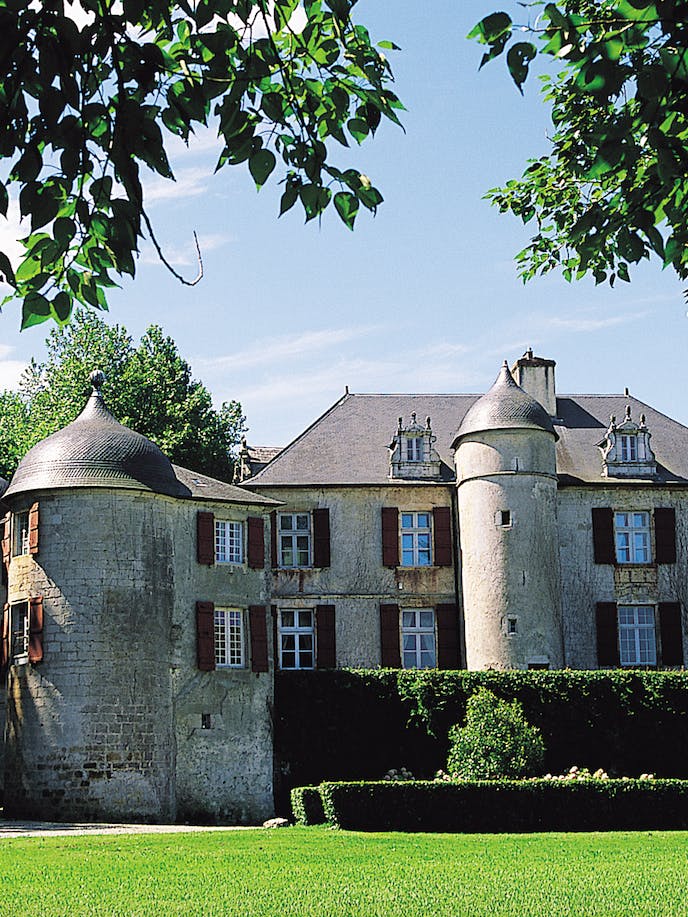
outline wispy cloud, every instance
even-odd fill
[[[586,333],[627,324],[631,322],[646,318],[652,313],[648,310],[600,318],[589,316],[576,316],[569,318],[560,318],[554,317],[544,320],[544,325],[552,329],[576,333]]]
[[[144,196],[147,204],[198,196],[207,193],[211,174],[208,168],[199,166],[180,169],[176,172],[176,181],[157,177],[144,182]]]
[[[18,360],[5,359],[0,351],[0,390],[10,389],[17,390],[20,378],[27,364]]]

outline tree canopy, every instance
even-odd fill
[[[224,403],[219,411],[214,409],[209,391],[202,383],[193,379],[190,365],[180,356],[174,341],[155,325],[149,327],[137,347],[122,326],[108,326],[95,312],[78,309],[67,327],[52,329],[47,340],[47,357],[42,363],[32,360],[21,379],[19,392],[0,392],[0,476],[10,477],[24,453],[34,444],[72,421],[81,411],[90,392],[89,373],[95,369],[103,370],[107,380],[103,391],[108,407],[121,422],[154,441],[173,462],[220,479],[232,481],[233,451],[246,427],[240,404],[235,401]]]
[[[591,273],[597,283],[629,279],[629,266],[656,255],[664,266],[672,266],[682,280],[688,277],[688,2],[684,0],[564,0],[558,3],[525,3],[527,23],[514,22],[506,12],[496,12],[484,18],[468,35],[487,46],[480,66],[503,54],[514,82],[521,92],[532,62],[538,54],[555,62],[560,72],[541,77],[543,98],[550,104],[553,129],[550,154],[530,161],[522,176],[488,192],[487,197],[503,212],[510,211],[537,229],[527,246],[516,257],[523,280],[559,268],[568,281]]]
[[[368,177],[354,168],[339,168],[333,160],[333,144],[360,143],[375,132],[383,116],[397,123],[401,104],[390,88],[392,73],[383,50],[397,47],[389,41],[373,45],[367,29],[351,19],[356,0],[45,0],[0,0],[0,158],[5,161],[0,184],[0,213],[7,215],[10,199],[18,199],[21,214],[31,222],[21,262],[15,271],[6,253],[0,252],[0,274],[14,289],[4,302],[22,300],[22,328],[51,319],[64,324],[75,302],[99,309],[107,308],[106,291],[121,274],[134,275],[139,241],[146,232],[164,260],[146,209],[142,168],[173,180],[165,143],[174,135],[187,142],[195,127],[216,122],[219,139],[218,168],[246,163],[258,189],[277,171],[282,185],[280,215],[299,202],[307,221],[320,217],[331,202],[344,224],[352,229],[360,206],[374,212],[383,199]]]

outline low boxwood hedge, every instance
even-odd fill
[[[688,780],[590,780],[568,781],[538,779],[534,780],[468,781],[458,783],[423,781],[395,782],[326,782],[317,787],[325,819],[334,826],[351,830],[429,832],[506,832],[688,829]],[[310,815],[316,808],[309,794],[308,806],[302,805],[298,812],[303,824],[311,824]]]
[[[306,825],[314,825],[321,824],[327,821],[324,813],[322,798],[319,787],[311,786],[292,788],[291,795],[291,805],[293,817],[297,824]]]

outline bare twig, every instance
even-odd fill
[[[191,286],[197,285],[203,277],[204,271],[201,251],[196,232],[193,230],[193,235],[196,249],[198,266],[198,273],[195,279],[189,281],[177,272],[166,259],[160,245],[157,240],[151,223],[146,212],[142,209],[142,215],[148,231],[151,240],[161,261],[171,274],[184,285]]]

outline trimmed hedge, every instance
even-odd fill
[[[294,820],[297,824],[306,825],[316,825],[325,823],[327,819],[324,813],[322,798],[319,787],[310,786],[293,788],[291,792],[291,807]]]
[[[503,699],[521,701],[527,721],[541,729],[546,749],[544,770],[560,774],[574,764],[594,771],[601,766],[611,775],[636,775],[647,771],[661,777],[688,778],[688,674],[680,672],[628,671],[498,671],[325,670],[276,673],[275,693],[276,799],[278,810],[288,811],[291,787],[318,784],[324,780],[378,779],[391,768],[407,767],[417,778],[429,778],[446,765],[449,727],[464,720],[467,698],[483,685]]]
[[[559,781],[553,780],[505,781],[430,782],[325,782],[318,787],[327,821],[334,826],[349,830],[382,831],[484,833],[550,831],[663,830],[684,830],[688,828],[688,781],[670,780],[613,780]]]

